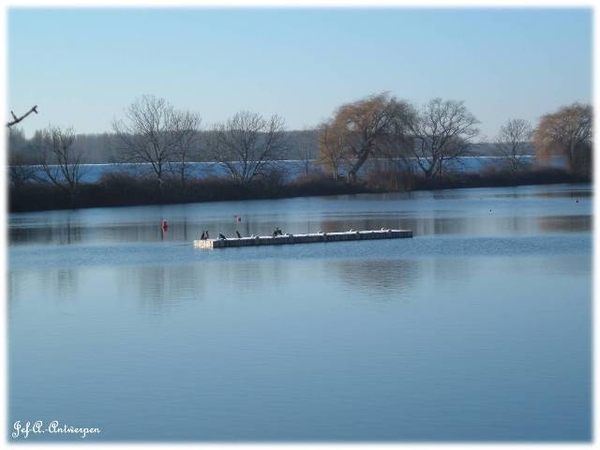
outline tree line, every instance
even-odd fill
[[[343,166],[352,180],[356,180],[357,173],[367,160],[374,157],[389,159],[406,167],[412,166],[407,161],[415,161],[424,178],[443,177],[451,162],[468,154],[479,131],[476,126],[479,122],[462,101],[433,99],[420,108],[384,93],[355,102],[340,106],[331,118],[320,126],[319,158],[334,176]],[[513,173],[523,168],[523,157],[533,148],[538,159],[547,159],[554,155],[566,156],[568,170],[574,173],[589,175],[592,167],[592,106],[575,103],[543,116],[535,128],[525,119],[509,119],[501,128],[494,140],[494,146],[498,155],[504,155]]]
[[[277,176],[280,161],[291,156],[306,162],[305,176],[309,177],[315,166],[333,180],[354,184],[359,182],[368,161],[395,179],[418,176],[427,179],[441,179],[448,176],[453,163],[472,152],[479,122],[462,101],[435,98],[420,107],[384,92],[339,106],[330,117],[313,129],[292,132],[286,131],[284,119],[276,114],[268,117],[248,111],[240,111],[224,121],[203,129],[201,116],[195,112],[177,109],[165,99],[150,95],[136,99],[112,125],[112,132],[90,138],[84,135],[76,135],[74,129],[51,126],[38,131],[27,141],[22,132],[9,123],[9,159],[11,187],[37,181],[34,174],[40,171],[46,175],[46,181],[54,184],[70,196],[74,196],[81,179],[85,153],[93,150],[89,145],[92,141],[115,161],[146,163],[150,168],[159,191],[166,181],[176,179],[184,190],[190,177],[190,161],[213,161],[224,168],[231,182],[242,187],[260,179]],[[508,119],[492,142],[495,153],[502,156],[510,172],[515,173],[524,170],[523,157],[533,150],[538,158],[546,159],[554,155],[564,156],[570,173],[590,176],[592,164],[592,106],[575,103],[541,117],[536,127],[524,119]]]

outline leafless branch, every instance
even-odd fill
[[[413,153],[418,165],[426,177],[442,176],[445,169],[449,162],[465,155],[470,139],[478,134],[478,129],[474,126],[479,122],[467,109],[461,101],[448,100],[444,101],[437,97],[426,104],[410,125],[410,132],[414,140]]]
[[[173,106],[165,100],[151,95],[145,95],[130,105],[125,113],[125,119],[113,121],[113,128],[122,149],[130,161],[148,163],[151,167],[161,187],[164,180],[165,172],[173,170],[177,163],[177,170],[182,177],[183,182],[185,179],[186,165],[191,148],[196,144],[198,129],[200,125],[200,118],[197,114],[186,111],[175,110]]]
[[[224,123],[216,124],[213,128],[210,145],[214,160],[222,164],[229,173],[232,179],[241,184],[246,184],[258,177],[266,174],[266,169],[282,156],[287,147],[287,142],[284,133],[284,120],[275,114],[267,120],[259,114],[246,111],[241,111]]]
[[[30,109],[30,110],[20,117],[17,117],[11,109],[11,114],[13,118],[13,121],[8,122],[6,126],[10,128],[23,120],[33,112],[37,114],[38,114],[37,108],[37,104]]]

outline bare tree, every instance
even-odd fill
[[[415,117],[415,120],[411,122],[410,130],[414,140],[413,155],[416,159],[417,163],[427,178],[442,176],[449,162],[465,155],[471,139],[477,135],[479,131],[475,126],[479,122],[467,109],[462,101],[446,100],[436,98],[427,103]]]
[[[180,173],[185,178],[185,167],[190,148],[194,145],[200,122],[199,116],[189,112],[176,111],[173,106],[164,99],[150,95],[146,95],[131,104],[125,112],[125,120],[115,120],[112,125],[121,148],[126,154],[129,161],[148,163],[156,177],[160,186],[162,186],[166,174],[172,167],[170,163],[177,160],[180,164]]]
[[[8,122],[6,126],[10,128],[23,120],[33,112],[34,113],[38,114],[37,107],[37,105],[35,105],[27,112],[23,115],[19,117],[16,116],[12,110],[11,109],[11,114],[13,118],[13,120]]]
[[[36,133],[32,141],[39,155],[40,161],[39,168],[45,175],[50,182],[61,189],[70,196],[72,201],[83,174],[82,161],[83,155],[83,151],[73,146],[75,135],[72,127],[64,129],[57,126],[50,126],[46,129]]]
[[[343,105],[337,110],[332,120],[325,125],[323,130],[330,135],[320,142],[331,142],[333,146],[321,146],[322,159],[331,160],[330,156],[343,154],[348,166],[348,177],[352,182],[356,181],[358,172],[369,157],[376,155],[381,149],[387,145],[390,139],[397,140],[399,135],[403,134],[412,115],[412,108],[408,103],[400,101],[386,93],[382,93],[351,103]],[[330,152],[329,157],[326,152]]]
[[[533,142],[539,159],[546,159],[553,155],[561,155],[565,156],[570,170],[575,173],[591,174],[592,164],[593,130],[593,111],[591,106],[576,103],[569,106],[563,107],[554,113],[543,116],[534,132]]]
[[[495,140],[495,146],[498,151],[509,163],[512,172],[516,172],[523,168],[524,165],[522,157],[527,154],[527,151],[531,148],[532,128],[529,122],[523,119],[509,119],[501,128],[499,133]]]
[[[287,147],[287,139],[284,132],[284,121],[281,117],[274,115],[268,119],[263,118],[260,114],[243,111],[236,114],[224,123],[216,124],[210,134],[210,149],[214,160],[224,166],[232,179],[239,184],[247,184],[258,177],[266,176],[269,169],[273,168],[276,161],[282,158]]]
[[[171,170],[179,175],[179,179],[184,187],[187,178],[189,167],[189,162],[194,155],[194,151],[199,150],[200,141],[199,134],[201,119],[198,114],[187,111],[175,111],[173,117],[171,128],[173,148]]]
[[[9,181],[11,187],[19,187],[28,182],[35,180],[35,160],[34,155],[29,154],[30,145],[21,129],[16,128],[9,128],[8,137],[8,145]]]

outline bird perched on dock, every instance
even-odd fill
[[[227,239],[226,236],[225,236],[221,233],[219,233],[219,238],[223,240],[226,240]]]

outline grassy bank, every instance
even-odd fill
[[[110,173],[96,183],[81,184],[72,194],[54,185],[31,182],[9,187],[9,212],[18,212],[65,209],[188,203],[235,200],[264,199],[351,194],[478,187],[490,187],[566,183],[583,183],[590,182],[589,178],[571,174],[559,169],[539,169],[515,174],[505,171],[487,171],[481,174],[461,173],[449,174],[443,178],[429,179],[417,176],[390,172],[371,172],[359,183],[348,183],[342,180],[337,181],[325,176],[315,176],[284,183],[281,178],[263,179],[242,186],[227,179],[215,178],[191,179],[183,183],[179,180],[168,180],[159,185],[155,179],[135,177],[125,173]]]

